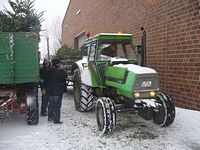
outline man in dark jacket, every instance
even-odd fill
[[[59,60],[57,59],[53,59],[52,62],[52,66],[50,70],[48,72],[48,76],[47,85],[49,96],[48,114],[48,121],[52,121],[56,124],[58,124],[62,123],[60,120],[60,115],[62,100],[63,93],[65,88],[64,86],[65,84],[67,75],[66,74],[60,67],[61,65]]]
[[[42,94],[42,99],[41,112],[41,116],[47,116],[47,112],[48,100],[47,83],[46,79],[47,77],[47,73],[50,68],[50,62],[45,59],[43,63],[43,65],[41,69],[40,70],[40,86]]]

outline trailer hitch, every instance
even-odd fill
[[[0,120],[2,124],[5,120],[6,119],[11,119],[11,113],[13,112],[14,108],[14,103],[16,102],[16,98],[14,93],[12,92],[9,97],[8,100],[3,100],[3,103],[0,104]]]

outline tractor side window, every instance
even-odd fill
[[[125,54],[125,52],[123,48],[124,48],[122,44],[120,43],[121,44],[117,44],[117,55],[118,53],[117,57],[120,58],[127,58]]]
[[[96,44],[91,44],[90,48],[89,61],[94,61],[95,59],[95,54]]]
[[[125,45],[124,46],[124,50],[126,53],[128,59],[131,60],[132,59],[137,60],[136,55],[134,50],[133,52],[133,48],[131,44],[127,44]]]
[[[103,61],[105,61],[111,59],[111,55],[110,57],[111,51],[109,47],[110,47],[110,44],[101,44],[99,47],[98,56],[98,60]]]
[[[88,56],[88,51],[90,47],[89,48],[90,45],[88,43],[87,45],[83,45],[81,48],[81,56]]]

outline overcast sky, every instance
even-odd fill
[[[61,23],[63,19],[69,3],[69,0],[35,0],[35,8],[38,12],[45,11],[44,16],[45,21],[42,24],[42,29],[47,29],[47,32],[46,30],[40,33],[42,34],[49,37],[50,41],[50,46],[51,54],[54,50],[54,46],[55,47],[53,43],[54,43],[53,40],[54,39],[53,35],[52,35],[54,31],[51,30],[54,29],[55,23],[55,21],[58,25],[59,21]],[[46,39],[43,37],[41,37],[40,48],[40,50],[42,54],[42,56],[46,55],[47,53]],[[3,10],[5,5],[6,8],[9,8],[8,2],[7,1],[9,0],[0,0],[0,10]],[[14,1],[16,0],[12,0]],[[60,25],[61,27],[61,24]]]

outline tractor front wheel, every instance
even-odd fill
[[[169,96],[161,92],[159,92],[158,95],[158,101],[157,99],[158,105],[158,109],[153,111],[153,121],[157,124],[162,127],[168,126],[172,124],[175,118],[175,108],[174,104]]]
[[[116,127],[116,113],[114,103],[110,98],[104,97],[103,98],[99,98],[97,101],[96,106],[96,116],[98,128],[103,134],[108,133],[113,133]]]

